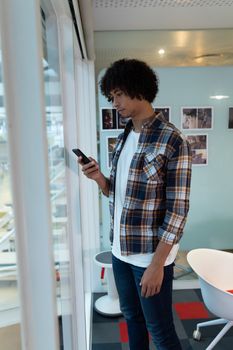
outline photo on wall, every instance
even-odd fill
[[[186,135],[187,137],[187,139],[191,146],[192,156],[192,164],[195,165],[207,165],[208,163],[208,136],[207,134],[203,134],[197,135],[194,134],[190,135]]]
[[[201,129],[212,129],[213,127],[213,108],[211,107],[203,107],[199,108],[193,107],[182,107],[181,116],[181,125],[182,129],[194,130]]]
[[[170,107],[155,107],[154,110],[157,113],[162,112],[163,115],[167,122],[168,120],[168,122],[171,121],[171,117],[170,114],[171,116],[170,109],[171,111]]]
[[[229,110],[229,118],[228,127],[229,129],[233,129],[233,107],[230,107]]]
[[[113,130],[117,129],[117,121],[116,110],[111,108],[102,108],[101,113],[101,120],[102,130]]]
[[[112,163],[111,165],[112,157],[112,153],[115,147],[116,141],[117,141],[117,137],[107,137],[107,166],[110,170]]]

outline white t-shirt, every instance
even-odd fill
[[[141,267],[148,267],[152,260],[155,253],[137,254],[126,256],[121,255],[120,242],[120,221],[125,199],[128,177],[129,170],[132,159],[137,149],[138,142],[140,134],[135,132],[132,130],[129,134],[122,150],[117,164],[115,200],[114,219],[114,236],[112,250],[113,255],[119,259],[130,264]],[[165,262],[165,265],[169,265],[174,261],[177,254],[179,248],[179,244],[175,244],[172,248]]]

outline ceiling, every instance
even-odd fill
[[[94,35],[96,62],[97,71],[118,59],[124,57],[138,58],[146,61],[153,66],[216,66],[233,65],[233,0],[93,0],[93,17],[95,34]],[[164,49],[164,54],[158,54],[159,49]]]

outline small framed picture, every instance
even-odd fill
[[[126,125],[130,118],[131,117],[126,118],[128,117],[122,117],[117,111],[117,129],[124,129]]]
[[[208,163],[208,135],[206,134],[189,134],[191,135],[186,135],[187,137],[187,139],[191,146],[192,154],[192,164],[195,165],[207,165]]]
[[[154,110],[156,113],[161,112],[163,115],[166,121],[169,121],[167,122],[171,121],[171,116],[170,112],[171,108],[169,107],[157,107],[157,105],[154,109]]]
[[[229,110],[229,118],[228,127],[229,129],[233,129],[233,107],[230,107]]]
[[[107,137],[107,165],[108,169],[110,169],[112,164],[111,165],[112,157],[112,153],[115,147],[116,142],[117,138],[118,137]]]
[[[188,130],[207,129],[212,129],[213,127],[213,108],[211,107],[197,107],[199,108],[193,107],[182,107],[181,112],[181,128],[184,129]]]
[[[111,108],[102,108],[101,112],[101,116],[102,130],[113,130],[117,129],[117,123],[116,114],[116,110]]]

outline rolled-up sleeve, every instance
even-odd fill
[[[158,239],[168,244],[178,243],[182,236],[184,227],[186,222],[189,209],[189,201],[191,178],[192,159],[191,152],[191,148],[187,140],[181,136],[176,139],[174,146],[174,150],[171,157],[169,158],[167,166],[166,189],[166,211],[163,223],[159,228],[158,235]]]

